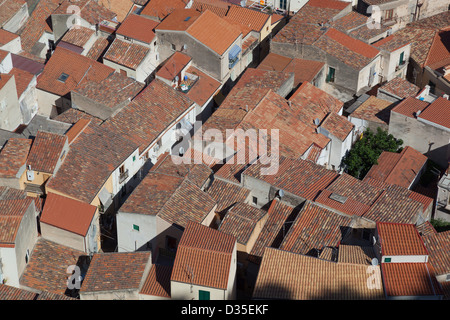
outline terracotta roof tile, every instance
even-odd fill
[[[436,235],[437,233],[437,232],[433,226],[429,221],[426,221],[426,222],[420,225],[416,226],[416,228],[419,233],[419,235],[424,236],[429,236]]]
[[[36,300],[77,300],[77,299],[67,296],[50,292],[46,291],[42,291],[37,297]]]
[[[280,249],[297,253],[314,256],[318,251],[325,247],[337,247],[349,229],[352,219],[329,210],[308,201],[300,211],[289,230],[280,246]]]
[[[50,180],[47,184],[47,188],[58,191],[75,199],[90,203],[100,191],[103,186],[114,170],[128,158],[138,147],[137,145],[117,133],[100,126],[90,123],[72,144],[68,153],[63,163],[57,173]]]
[[[396,34],[393,34],[389,36],[372,44],[375,47],[381,50],[384,50],[389,52],[393,52],[410,44],[410,40],[406,38],[401,37]]]
[[[267,248],[264,253],[263,259],[258,274],[252,298],[259,299],[320,300],[359,300],[374,299],[378,300],[384,298],[382,286],[380,289],[374,289],[367,287],[367,266],[365,265],[342,263],[337,263],[271,248]],[[381,274],[377,266],[376,271],[378,275]]]
[[[184,9],[187,3],[182,0],[149,0],[140,15],[144,15],[157,18],[160,20],[162,20],[168,16],[176,9]]]
[[[332,27],[366,43],[370,43],[373,38],[384,35],[389,28],[388,26],[382,25],[378,28],[367,28],[367,16],[364,15],[355,11],[352,11],[344,16],[332,22],[331,25]]]
[[[38,79],[37,88],[52,93],[62,96],[66,95],[84,81],[91,81],[89,80],[99,81],[104,79],[110,75],[115,70],[98,62],[63,48],[57,47],[53,54],[47,63],[42,73]],[[57,79],[64,73],[68,75],[68,77],[64,82]]]
[[[94,25],[104,20],[112,20],[118,15],[105,7],[96,1],[86,0],[77,0],[77,6],[81,7],[80,13],[80,17],[88,22],[92,25]],[[59,6],[52,14],[67,14],[67,12],[71,12],[69,8],[74,3],[69,0],[64,0]]]
[[[2,46],[9,43],[10,42],[19,37],[19,35],[13,33],[3,29],[0,29],[0,46]],[[13,2],[12,0],[11,2]]]
[[[342,62],[358,70],[362,69],[366,66],[379,54],[379,50],[359,40],[353,38],[331,27],[327,32],[314,43],[315,46],[323,50],[329,54],[335,57]]]
[[[192,101],[160,80],[155,79],[143,90],[134,99],[134,100],[115,115],[107,120],[102,126],[119,133],[130,140],[139,145],[141,153],[171,124],[194,105]]]
[[[261,32],[267,21],[272,17],[268,14],[260,11],[254,10],[244,7],[232,5],[227,12],[226,16],[242,24],[250,27],[253,31]]]
[[[420,100],[413,97],[409,97],[402,101],[392,109],[392,112],[394,112],[413,118],[415,117],[415,113],[419,111],[421,112],[430,105],[429,104],[429,103]]]
[[[116,33],[124,36],[150,44],[154,40],[155,36],[154,29],[158,24],[158,23],[142,15],[130,14],[123,22],[118,29]]]
[[[446,231],[444,232],[435,232],[422,236],[422,239],[428,252],[429,256],[429,261],[435,269],[437,275],[446,274],[450,273],[450,254],[449,256],[450,248],[450,231]]]
[[[381,254],[385,256],[420,255],[428,255],[428,252],[414,224],[383,223],[377,223],[377,231],[381,247]]]
[[[144,270],[151,256],[151,252],[115,252],[111,253],[98,253],[94,254],[91,261],[87,272],[81,287],[80,293],[84,293],[102,291],[127,290],[138,290],[139,286],[144,274]]]
[[[188,283],[222,289],[226,289],[228,286],[229,275],[232,267],[232,256],[236,241],[235,238],[222,232],[210,228],[193,222],[189,222],[186,227],[182,237],[178,246],[171,277],[171,281]],[[191,272],[195,275],[192,279],[190,276]]]
[[[64,35],[61,40],[62,41],[84,48],[85,45],[94,34],[95,30],[88,28],[80,26],[76,26],[78,27],[73,27],[68,30]]]
[[[450,57],[450,52],[449,48],[450,44],[450,31],[447,27],[447,29],[436,33],[426,59],[423,66],[429,66],[433,69],[437,69],[444,66],[448,65]]]
[[[205,12],[203,11],[209,10],[214,13],[218,16],[222,18],[224,18],[229,10],[230,6],[229,4],[223,1],[219,0],[197,0],[195,1],[194,1],[191,8],[196,10],[200,12]]]
[[[351,198],[344,197],[336,193],[334,193],[329,190],[323,190],[316,198],[314,201],[321,204],[333,209],[337,210],[348,215],[352,215],[361,216],[369,210],[370,206],[366,205],[355,200]]]
[[[97,210],[97,207],[86,203],[61,196],[52,193],[48,193],[46,199],[40,221],[46,224],[71,232],[78,234],[82,236],[86,236],[95,214]]]
[[[192,66],[185,71],[199,77],[197,81],[190,89],[186,94],[187,97],[198,104],[199,106],[203,106],[207,101],[217,93],[221,86],[221,83],[216,80],[198,69]]]
[[[142,288],[139,293],[140,294],[155,296],[170,298],[171,296],[171,290],[170,281],[172,270],[172,266],[161,265],[157,264],[153,264],[145,281]]]
[[[32,146],[27,160],[27,164],[31,166],[32,170],[37,171],[48,173],[54,173],[57,164],[60,159],[61,154],[65,145],[67,141],[67,136],[43,131],[38,131]]]
[[[436,100],[423,110],[419,117],[419,118],[439,125],[450,129],[450,101],[442,97],[436,98]]]
[[[352,131],[355,125],[346,119],[348,118],[339,115],[335,113],[330,113],[324,120],[320,126],[324,128],[329,132],[342,141],[346,139]]]
[[[403,39],[411,43],[411,59],[421,66],[423,66],[426,60],[429,51],[436,33],[439,32],[435,29],[430,29],[426,28],[414,27],[414,24],[406,27],[407,28],[402,29],[395,33],[396,37]]]
[[[191,57],[181,52],[177,51],[168,59],[166,61],[163,65],[158,68],[160,69],[156,72],[156,76],[165,79],[169,81],[173,81],[176,76],[180,76],[181,71],[187,66],[192,59]]]
[[[67,283],[68,275],[67,270],[69,266],[76,265],[82,268],[82,263],[87,257],[84,252],[72,249],[41,238],[39,238],[30,256],[30,259],[20,279],[20,285],[39,290],[46,291],[57,294],[64,295],[67,289]]]
[[[444,294],[436,279],[432,265],[429,263],[382,263],[381,266],[385,291],[387,297],[402,296],[412,296],[416,297],[421,296],[435,296]]]
[[[0,284],[0,299],[1,301],[8,300],[35,300],[37,296],[37,294],[33,292],[18,288],[4,284]]]
[[[134,6],[134,2],[131,0],[100,0],[98,3],[116,14],[118,22],[122,22],[127,16],[130,12]]]
[[[16,242],[16,237],[23,217],[25,213],[30,206],[33,202],[33,198],[28,197],[24,199],[0,200],[0,247],[10,245],[14,245]]]
[[[345,245],[340,244],[338,248],[338,263],[347,263],[367,265],[372,265],[372,259],[376,257],[373,247],[369,246]]]
[[[105,79],[101,81],[91,81],[82,83],[73,91],[96,102],[113,109],[127,101],[133,99],[145,86],[145,85],[117,72],[114,72]]]
[[[401,99],[409,97],[416,96],[419,92],[420,88],[419,87],[400,77],[397,77],[386,83],[379,88],[379,91],[384,91],[395,96],[395,97],[399,97]]]
[[[328,170],[323,167],[306,160],[296,160],[280,157],[279,168],[277,173],[273,175],[261,175],[261,168],[263,165],[259,162],[251,166],[242,173],[244,174],[266,182],[277,188],[278,188],[295,195],[312,201],[319,193],[321,191],[328,187],[338,176],[338,174],[332,170]]]
[[[215,14],[207,9],[206,11],[202,13],[200,17],[195,20],[193,24],[188,27],[187,32],[196,39],[218,54],[223,55],[226,50],[230,47],[241,34],[240,30]]]
[[[221,212],[228,209],[235,204],[239,202],[244,202],[248,197],[250,193],[250,190],[228,182],[216,178],[206,192],[217,202],[216,212]]]
[[[182,8],[172,8],[171,12],[154,30],[158,30],[183,31],[185,31],[203,14],[194,9],[186,9]],[[151,0],[147,6],[141,13],[141,15],[153,16],[148,12],[147,7],[151,6],[151,2],[158,2],[154,0]]]
[[[391,109],[396,105],[391,102],[386,100],[380,99],[374,96],[370,96],[367,100],[362,103],[355,111],[351,113],[350,117],[360,119],[366,120],[388,125],[390,117],[390,113]]]
[[[32,140],[28,139],[18,138],[10,138],[0,151],[0,177],[7,178],[19,178],[17,175],[24,169],[27,161],[27,157],[31,147]]]
[[[268,218],[261,231],[248,257],[249,261],[260,264],[262,257],[263,257],[265,248],[270,247],[278,248],[284,238],[283,232],[286,225],[285,224],[292,216],[295,211],[293,207],[282,202],[277,199],[274,199],[269,208],[268,213]]]
[[[106,51],[110,43],[107,37],[101,36],[99,36],[85,56],[96,61],[98,61],[103,55]]]
[[[102,120],[84,112],[80,110],[72,108],[71,108],[58,115],[54,118],[54,120],[66,123],[73,124],[77,123],[80,119],[87,119],[97,124],[100,124]]]
[[[267,213],[261,209],[259,209],[248,204],[242,203],[237,203],[228,211],[222,220],[218,230],[227,234],[229,234],[235,237],[238,243],[247,244],[255,228],[258,223]]]
[[[31,72],[26,71],[13,67],[9,73],[10,75],[14,75],[15,83],[16,83],[17,95],[20,98],[30,84],[34,77],[34,74],[30,73]]]
[[[380,180],[389,184],[395,184],[407,188],[409,188],[427,161],[427,157],[423,155],[411,147],[408,146],[399,153],[388,152],[384,151],[379,157],[377,162],[369,171],[366,176],[369,178]]]
[[[2,1],[0,4],[0,27],[2,27],[6,23],[24,6],[26,2],[22,0],[8,0],[6,1]]]
[[[150,48],[136,43],[129,43],[116,38],[106,52],[102,58],[124,66],[134,70],[136,70],[138,67],[144,60],[150,51]]]

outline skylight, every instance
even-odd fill
[[[61,81],[61,82],[65,83],[65,82],[69,76],[68,74],[62,73],[57,80]]]

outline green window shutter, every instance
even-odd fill
[[[402,65],[404,61],[404,53],[403,51],[400,55],[400,57],[399,64]]]
[[[199,300],[210,300],[210,292],[208,291],[199,290]]]
[[[335,76],[335,69],[331,67],[329,67],[328,73],[326,81],[329,82],[334,82]]]
[[[133,229],[137,231],[139,231],[139,226],[134,224],[133,225]]]
[[[386,258],[385,257],[384,262],[387,263],[391,262],[391,258]]]

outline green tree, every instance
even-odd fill
[[[402,139],[397,139],[386,131],[378,127],[376,133],[375,133],[368,129],[364,132],[362,138],[356,142],[352,148],[342,161],[347,173],[359,179],[363,178],[374,164],[377,164],[377,160],[383,151],[395,152],[399,152],[403,149],[401,147],[403,143]]]

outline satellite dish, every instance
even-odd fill
[[[377,258],[373,258],[371,262],[372,266],[377,266],[378,264],[378,259]]]
[[[175,78],[176,83],[177,82],[179,81],[179,77],[177,75]]]
[[[321,119],[317,118],[314,120],[314,123],[317,127],[320,123],[320,120]]]
[[[284,196],[284,192],[281,188],[278,192],[280,198],[282,198]]]
[[[179,151],[179,155],[182,156],[184,155],[184,151],[185,152],[183,147],[180,147]]]
[[[240,3],[241,7],[245,7],[246,5],[246,0],[244,0],[240,1]]]

